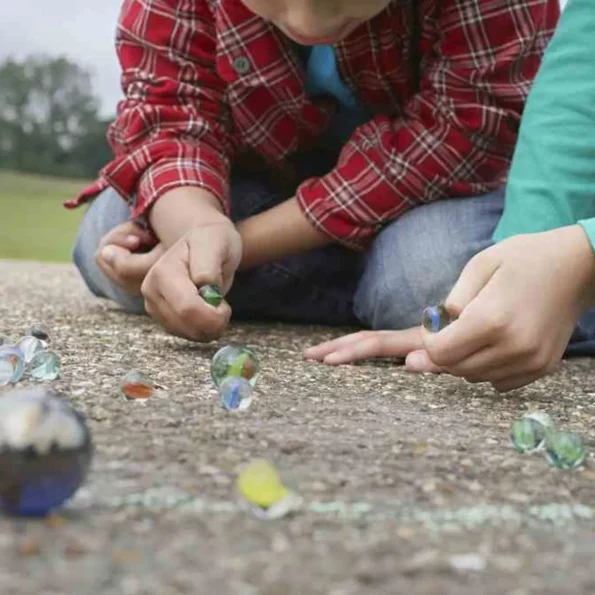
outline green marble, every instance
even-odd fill
[[[200,296],[210,305],[214,307],[218,307],[222,302],[224,298],[222,293],[218,287],[214,285],[207,285],[200,287],[198,291]]]
[[[572,469],[581,465],[586,455],[586,448],[581,438],[578,434],[564,431],[550,433],[547,438],[546,443],[546,455],[551,465],[563,469]]]

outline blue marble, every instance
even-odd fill
[[[223,380],[219,387],[220,400],[223,407],[228,410],[245,410],[251,405],[253,398],[253,388],[249,381],[241,377],[229,376]]]
[[[451,323],[453,319],[443,305],[436,306],[427,307],[423,312],[422,317],[422,326],[427,330],[433,333],[439,332]]]
[[[76,492],[86,477],[90,467],[93,450],[91,436],[83,416],[51,390],[38,387],[11,391],[0,396],[0,510],[8,514],[22,516],[43,516],[60,507]]]

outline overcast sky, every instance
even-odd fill
[[[0,13],[0,59],[10,55],[20,57],[30,53],[45,52],[54,55],[67,55],[94,73],[94,87],[102,102],[102,113],[111,115],[115,110],[115,105],[120,96],[119,79],[119,68],[113,44],[114,32],[121,0],[0,0],[2,7]]]
[[[37,52],[46,52],[54,55],[65,54],[89,69],[94,73],[94,87],[102,102],[102,112],[107,115],[111,115],[120,96],[119,79],[119,68],[113,44],[114,31],[121,0],[1,0],[2,7],[0,13],[0,60],[8,55],[19,56]]]

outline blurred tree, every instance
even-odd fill
[[[93,93],[90,73],[64,57],[32,56],[18,62],[9,58],[0,64],[0,167],[30,172],[73,177],[93,177],[110,158],[111,151],[104,135],[109,121],[102,120],[99,115],[97,98]]]

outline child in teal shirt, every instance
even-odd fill
[[[458,320],[435,336],[418,328],[402,331],[366,332],[348,336],[306,351],[307,356],[333,365],[373,356],[407,356],[407,369],[417,372],[445,371],[473,382],[490,382],[499,390],[505,391],[528,384],[556,368],[563,354],[595,354],[595,261],[595,6],[587,0],[570,0],[562,16],[526,105],[507,187],[504,213],[494,235],[497,244],[478,254],[467,266],[445,302],[451,312],[459,315]]]

